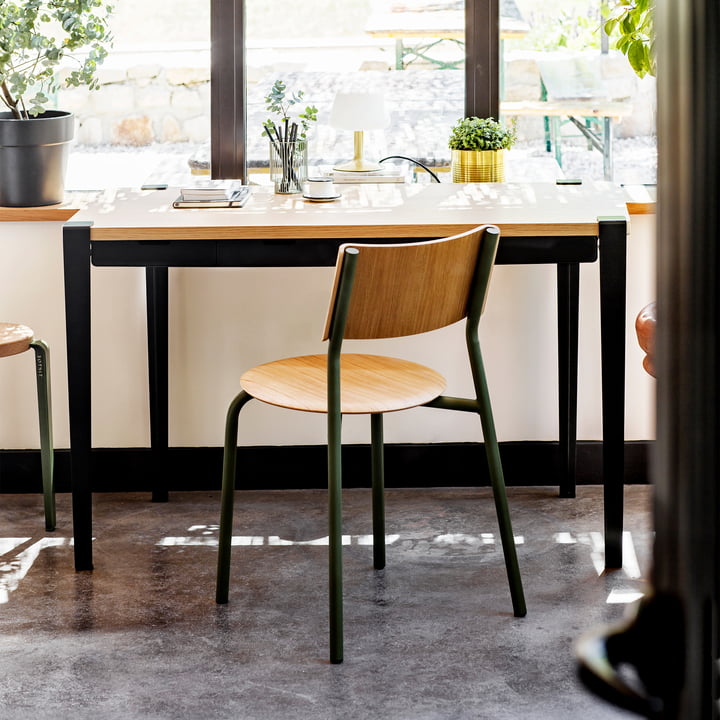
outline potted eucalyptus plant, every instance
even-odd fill
[[[451,152],[452,182],[504,182],[504,150],[511,148],[517,138],[514,126],[507,127],[492,118],[480,118],[473,116],[460,119],[452,129],[448,142]]]
[[[64,193],[64,176],[69,144],[74,134],[74,119],[71,113],[48,109],[53,94],[63,87],[87,85],[92,89],[97,87],[96,71],[107,55],[112,38],[108,22],[113,9],[105,0],[0,0],[0,111],[0,179],[0,205],[11,206],[49,205],[62,202]],[[82,49],[82,56],[74,55]]]

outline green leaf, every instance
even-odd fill
[[[44,111],[50,101],[48,95],[59,87],[55,75],[56,67],[78,49],[90,53],[86,58],[74,58],[80,68],[68,74],[64,86],[86,84],[92,89],[98,85],[94,75],[100,62],[107,56],[107,48],[113,43],[108,21],[114,8],[105,0],[0,0],[0,78],[8,87],[10,105],[27,106],[29,114],[34,115]],[[34,92],[34,98],[27,97],[28,92]]]
[[[287,130],[290,125],[292,107],[302,101],[304,94],[303,90],[296,91],[288,95],[286,84],[278,78],[273,84],[269,92],[265,97],[266,110],[277,116],[277,122]],[[306,106],[305,110],[297,114],[301,129],[298,135],[298,139],[305,139],[312,122],[317,120],[317,108],[313,106]],[[275,140],[278,128],[275,120],[269,118],[261,124],[264,128],[261,134]]]
[[[647,73],[647,66],[646,62],[647,56],[645,46],[643,42],[636,40],[630,44],[627,53],[628,59],[632,67],[639,76],[642,77]]]

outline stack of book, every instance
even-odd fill
[[[178,197],[173,203],[174,208],[185,208],[242,207],[250,196],[250,187],[242,185],[239,181],[218,180],[216,181],[211,180],[199,182],[190,186],[182,188]]]
[[[396,169],[386,169],[374,171],[343,171],[333,170],[330,174],[333,179],[334,183],[401,183],[405,182],[405,176]]]

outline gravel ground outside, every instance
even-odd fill
[[[149,183],[165,182],[172,185],[184,184],[192,180],[189,161],[198,154],[198,145],[181,143],[134,148],[115,146],[73,146],[69,160],[67,188],[71,190],[100,189],[110,187],[131,187]],[[529,182],[544,181],[557,177],[580,178],[584,180],[599,180],[603,179],[602,158],[599,152],[588,149],[584,143],[567,140],[563,142],[563,164],[562,171],[555,163],[552,153],[546,153],[541,143],[519,143],[513,150],[512,159],[507,162],[514,171],[511,179],[521,179]],[[656,137],[615,139],[614,147],[615,181],[624,184],[655,184],[657,176]],[[444,180],[449,178],[449,173],[440,173]]]

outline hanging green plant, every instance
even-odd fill
[[[656,64],[654,18],[655,5],[654,0],[617,0],[604,27],[608,37],[617,33],[616,47],[625,55],[636,74],[641,78],[647,75],[656,76]]]

